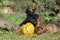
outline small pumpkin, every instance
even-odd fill
[[[34,32],[34,25],[31,23],[30,22],[26,23],[26,24],[21,26],[21,30],[24,35],[32,35]]]

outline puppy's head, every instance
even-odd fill
[[[37,9],[37,5],[34,3],[32,4],[30,4],[27,9],[26,12],[26,13],[31,12],[31,13],[35,10]]]
[[[33,10],[37,9],[37,5],[34,3],[28,6],[29,10],[29,11],[33,12]]]

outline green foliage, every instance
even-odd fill
[[[19,10],[20,12],[24,12],[29,4],[33,3],[32,2],[31,0],[27,1],[29,0],[11,0],[9,1],[13,2],[12,6],[12,10],[13,8],[15,12]],[[10,4],[10,6],[11,6],[11,5]]]
[[[52,10],[50,9],[54,8],[55,10],[60,9],[58,5],[57,5],[55,0],[40,0],[37,2],[38,8],[38,9],[41,15],[44,16],[44,17],[47,22],[51,21],[56,22],[60,23],[59,19],[60,19],[60,17],[57,17],[57,13],[56,13]],[[56,16],[49,16],[51,13],[55,15]],[[47,7],[49,8],[46,8]],[[59,22],[58,22],[58,21],[59,21]]]
[[[1,0],[0,0],[1,3],[3,1]]]

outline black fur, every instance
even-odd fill
[[[31,13],[27,15],[27,17],[20,25],[21,27],[24,23],[25,24],[28,22],[32,23],[35,27],[37,23],[37,19],[39,18],[39,15]]]

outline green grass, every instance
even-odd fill
[[[5,32],[7,33],[0,33],[0,40],[60,40],[60,32],[48,35],[44,34],[40,35],[35,34],[31,36],[24,36],[23,34],[19,33]],[[22,21],[23,23],[23,21],[26,17],[26,14],[24,13],[21,13],[17,14],[0,14],[0,18],[1,17],[9,21],[11,21],[11,22],[19,25]]]
[[[16,14],[0,14],[0,18],[1,17],[9,21],[18,25],[22,22],[24,22],[22,21],[26,18],[26,14],[24,13],[20,13]],[[24,14],[24,15],[23,16],[23,14]]]
[[[31,36],[26,36],[14,33],[13,33],[9,32],[11,33],[0,34],[0,40],[60,40],[60,33],[57,33],[49,35],[44,34],[40,35],[35,34]]]

